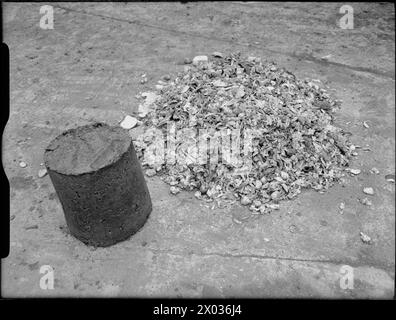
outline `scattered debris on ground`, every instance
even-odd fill
[[[198,56],[194,57],[194,59],[192,61],[193,64],[197,66],[200,64],[205,63],[209,62],[208,61],[208,57],[203,55],[202,56]]]
[[[38,172],[38,177],[41,178],[42,178],[47,175],[47,169],[43,168],[45,169],[40,169]]]
[[[195,195],[206,202],[221,199],[239,201],[254,211],[265,213],[277,208],[277,203],[284,199],[293,199],[300,193],[302,188],[312,188],[318,191],[323,191],[339,180],[355,149],[349,141],[349,133],[333,125],[334,113],[340,106],[340,102],[331,97],[326,90],[311,81],[298,79],[295,75],[271,62],[262,62],[260,58],[252,57],[245,58],[238,54],[224,55],[217,51],[211,56],[198,56],[191,60],[185,60],[189,65],[172,80],[162,84],[158,91],[144,93],[145,100],[139,107],[139,114],[146,130],[135,142],[135,146],[144,168],[152,170],[175,189],[197,190]],[[244,133],[251,129],[257,133],[252,141],[251,152],[248,156],[252,165],[246,170],[243,162],[239,166],[224,160],[224,144],[219,146],[219,161],[212,163],[212,151],[209,147],[209,161],[198,164],[192,151],[197,144],[197,138],[183,134],[177,135],[174,141],[166,140],[170,123],[174,125],[176,133],[186,129],[192,129],[197,133],[201,130],[206,130],[205,137],[212,141],[218,138],[218,132],[232,132],[239,129],[241,145],[245,138]],[[152,164],[144,155],[149,148],[155,145],[159,135],[158,129],[162,135],[164,148],[174,143],[178,160],[184,155],[185,162]],[[351,169],[351,174],[360,174],[360,169]]]
[[[184,59],[184,64],[191,64],[192,62],[192,60],[191,59],[187,57],[187,58]]]
[[[140,83],[143,84],[147,83],[147,79],[146,74],[142,74],[144,75],[141,75],[141,78]]]
[[[343,214],[345,207],[345,203],[343,202],[341,202],[339,206],[340,214]]]
[[[152,177],[156,175],[156,170],[152,169],[147,169],[145,172],[145,173],[148,177]]]
[[[360,232],[360,237],[363,243],[368,244],[372,244],[372,240],[371,237],[370,237],[364,233],[362,232]]]
[[[360,199],[360,201],[363,205],[370,206],[372,205],[372,202],[367,198],[362,198],[364,199]]]
[[[35,225],[26,226],[24,229],[27,230],[38,229],[39,228],[37,224]]]
[[[395,183],[395,174],[389,174],[385,176],[385,180],[388,182]]]
[[[23,168],[27,167],[27,164],[25,162],[21,161],[20,163],[19,161],[19,165],[22,169]]]
[[[128,130],[133,128],[138,124],[138,120],[135,118],[128,115],[126,115],[124,119],[121,121],[120,126],[123,128]]]
[[[179,193],[180,193],[181,189],[180,191],[180,188],[173,186],[171,186],[170,189],[171,194],[175,195]]]
[[[363,192],[368,195],[374,195],[374,193],[375,193],[373,188],[371,187],[365,187],[364,189],[363,187]]]
[[[349,171],[352,175],[357,175],[361,173],[361,170],[359,169],[348,169],[345,171]]]
[[[331,54],[321,57],[321,59],[326,60],[330,59],[332,56],[332,54]]]

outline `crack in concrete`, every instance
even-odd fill
[[[138,20],[131,20],[94,13],[87,12],[61,6],[53,6],[56,8],[63,10],[87,15],[116,21],[126,23],[133,24],[140,26],[164,31],[202,39],[229,43],[235,45],[255,48],[275,54],[281,54],[296,59],[308,61],[324,66],[332,66],[349,69],[349,70],[368,73],[374,75],[395,80],[395,73],[391,71],[387,71],[387,72],[371,68],[354,66],[337,62],[325,60],[311,56],[313,55],[297,55],[293,53],[270,49],[254,44],[237,42],[232,40],[192,33],[154,25],[148,24]]]

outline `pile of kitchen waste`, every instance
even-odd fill
[[[334,113],[340,106],[340,101],[333,98],[313,81],[297,79],[295,75],[271,62],[265,62],[255,57],[243,57],[240,53],[224,56],[220,53],[215,53],[210,56],[196,56],[173,80],[168,77],[156,87],[156,91],[142,94],[147,98],[138,108],[142,120],[144,131],[134,142],[140,160],[148,176],[158,175],[170,186],[170,192],[175,194],[183,190],[195,191],[195,197],[209,202],[213,201],[231,203],[238,201],[257,214],[266,213],[279,208],[279,201],[285,199],[293,199],[300,193],[302,188],[312,188],[322,193],[342,176],[343,168],[347,166],[355,147],[347,140],[350,134],[333,125]],[[171,122],[177,131],[188,128],[197,130],[206,128],[210,135],[219,131],[240,129],[241,135],[248,129],[253,129],[259,132],[252,141],[251,166],[245,171],[224,161],[213,163],[198,163],[194,161],[179,163],[167,163],[153,164],[144,157],[144,153],[158,138],[158,130],[162,132],[166,151],[168,126]],[[196,138],[180,134],[174,141],[178,155],[188,151],[188,141],[196,142]]]

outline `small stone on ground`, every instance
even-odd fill
[[[363,189],[363,192],[366,194],[370,195],[374,195],[374,189],[370,187],[367,187]]]
[[[40,169],[38,172],[38,177],[40,178],[44,177],[47,173],[47,169],[43,168],[45,169]]]
[[[121,127],[128,130],[131,129],[137,125],[138,121],[137,119],[131,116],[127,115],[120,124]]]

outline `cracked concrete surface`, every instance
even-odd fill
[[[6,297],[94,297],[109,296],[132,297],[306,297],[329,298],[390,298],[394,296],[395,226],[395,186],[385,180],[384,175],[395,173],[395,56],[394,5],[353,3],[355,29],[342,31],[337,25],[340,3],[256,3],[246,4],[234,2],[226,5],[222,3],[160,4],[54,3],[54,30],[39,29],[41,3],[27,4],[7,3],[3,5],[4,38],[10,49],[10,118],[3,136],[3,164],[10,182],[11,228],[10,256],[2,261],[2,295]],[[318,79],[333,89],[334,95],[343,100],[342,110],[336,115],[337,124],[351,132],[353,144],[370,147],[370,151],[360,150],[350,167],[362,169],[362,174],[347,178],[344,184],[335,186],[323,195],[307,190],[295,201],[283,202],[279,211],[267,216],[252,216],[248,210],[239,206],[221,209],[195,199],[192,193],[184,192],[176,196],[169,195],[168,186],[156,178],[146,178],[153,202],[153,212],[141,231],[128,240],[108,248],[88,248],[68,233],[61,207],[48,176],[40,179],[37,175],[45,148],[51,139],[64,130],[96,120],[116,125],[126,114],[137,112],[139,92],[151,90],[161,77],[182,70],[184,58],[214,52],[240,52],[274,60],[302,78]],[[54,290],[42,290],[39,284],[43,264],[54,267],[55,285]],[[354,268],[354,288],[345,290],[340,287],[341,268],[345,264]],[[362,188],[373,186],[372,206],[365,206],[357,201],[364,196]],[[373,245],[364,244],[358,234],[362,231],[373,239]],[[141,74],[147,74],[148,83],[140,84]],[[340,215],[338,207],[341,202],[345,203],[344,213]],[[29,166],[20,169],[18,161],[25,161]],[[379,170],[379,175],[369,172],[374,166]],[[369,124],[369,129],[362,126],[363,120]]]

